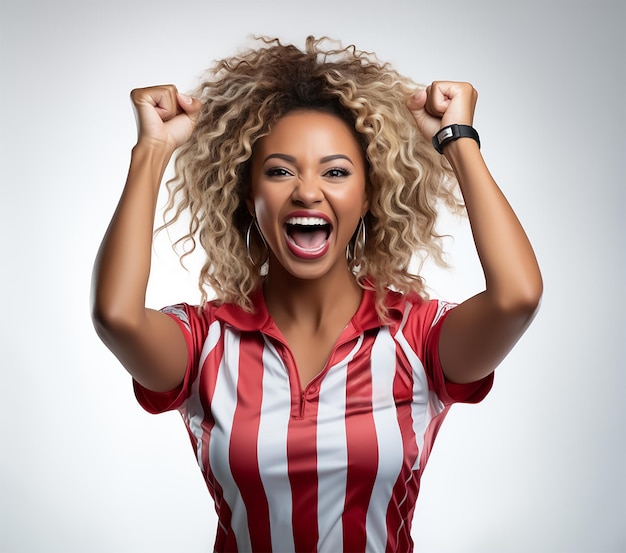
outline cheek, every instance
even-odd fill
[[[338,191],[334,196],[335,205],[341,205],[343,213],[348,216],[355,216],[358,218],[367,211],[369,204],[364,183],[356,183],[355,185]]]
[[[264,203],[257,200],[255,203],[255,216],[258,226],[266,240],[269,239],[271,242],[271,226],[270,222],[271,220],[271,216],[268,212]]]
[[[275,211],[275,208],[270,200],[266,196],[258,195],[253,198],[253,203],[255,212],[257,219],[262,220],[260,219],[266,220],[272,217]]]
[[[262,217],[264,213],[266,213],[268,209],[267,194],[262,186],[255,182],[250,189],[250,196],[247,201],[248,206],[252,213],[258,218]]]
[[[279,199],[274,195],[264,194],[262,189],[256,191],[251,201],[256,219],[261,230],[266,239],[272,242],[272,237],[276,232],[278,225],[281,203]]]

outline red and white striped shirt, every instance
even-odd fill
[[[187,371],[181,387],[168,393],[150,392],[135,382],[135,393],[142,406],[152,414],[178,408],[185,422],[197,460],[216,505],[218,524],[215,551],[390,552],[412,552],[410,528],[421,476],[439,428],[452,402],[479,402],[491,388],[493,376],[471,385],[457,385],[445,381],[438,358],[438,337],[443,319],[452,304],[389,292],[390,323],[382,325],[376,314],[374,292],[365,291],[360,307],[339,338],[323,371],[302,389],[292,353],[268,313],[260,290],[255,297],[256,312],[248,315],[235,305],[209,306],[202,310],[183,304],[163,309],[178,322],[186,338],[189,356]]]

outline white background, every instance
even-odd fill
[[[90,271],[97,248],[121,191],[136,130],[128,94],[131,88],[170,81],[187,91],[210,63],[248,44],[249,34],[274,35],[301,45],[306,34],[329,35],[374,52],[420,83],[443,79],[470,80],[480,92],[475,124],[482,136],[484,156],[522,221],[536,249],[545,279],[545,297],[537,320],[497,372],[494,390],[481,405],[455,407],[444,425],[423,479],[413,530],[418,552],[617,552],[626,550],[624,360],[624,263],[625,103],[625,9],[623,1],[503,2],[376,0],[114,2],[1,0],[0,9],[0,136],[2,291],[0,400],[0,552],[211,552],[216,518],[178,414],[150,416],[134,401],[130,378],[95,336],[89,316]],[[466,222],[447,219],[442,229],[457,236],[449,246],[454,269],[449,273],[426,270],[435,295],[458,301],[480,290],[482,280]],[[198,299],[194,276],[183,272],[165,240],[157,244],[149,300],[152,306]]]

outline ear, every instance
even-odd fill
[[[254,202],[252,198],[248,197],[245,201],[247,208],[249,212],[252,217],[255,217],[255,209]]]
[[[361,216],[364,217],[367,212],[368,212],[370,204],[369,195],[369,187],[366,187],[366,189],[363,201],[361,213]]]

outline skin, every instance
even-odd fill
[[[358,308],[363,293],[348,267],[345,251],[360,219],[368,210],[365,164],[361,149],[349,127],[340,119],[330,114],[311,111],[296,111],[285,115],[255,149],[252,166],[252,196],[248,201],[248,207],[255,216],[270,249],[269,273],[264,283],[264,294],[268,310],[289,344],[299,369],[302,387],[306,386],[324,367],[335,342]],[[303,259],[289,251],[283,222],[293,213],[327,218],[332,227],[327,253],[316,259]]]
[[[464,199],[475,243],[486,281],[486,290],[467,300],[451,312],[443,325],[439,345],[440,357],[444,373],[449,380],[460,383],[476,381],[492,372],[520,338],[536,314],[543,291],[542,277],[531,244],[514,212],[489,172],[476,142],[469,138],[462,138],[448,144],[444,149],[444,154],[455,171]],[[419,130],[429,138],[442,128],[453,123],[472,125],[478,94],[469,83],[435,82],[425,90],[411,98],[408,103]]]
[[[257,216],[261,229],[271,249],[269,275],[263,288],[268,308],[294,354],[303,387],[324,367],[333,344],[359,305],[361,291],[348,269],[344,249],[367,205],[363,161],[354,137],[344,123],[331,115],[299,110],[285,116],[254,150],[251,197],[247,199],[248,209]],[[173,85],[134,90],[131,95],[138,121],[138,140],[132,154],[128,177],[120,202],[104,238],[95,263],[92,290],[92,317],[99,336],[138,382],[149,389],[163,391],[174,389],[183,380],[187,359],[186,345],[179,328],[168,316],[145,307],[157,193],[166,165],[175,149],[191,135],[201,104],[177,92]],[[461,383],[475,381],[490,374],[516,343],[530,323],[538,307],[542,292],[542,280],[533,250],[515,214],[488,171],[476,142],[464,137],[447,145],[443,151],[458,177],[486,281],[485,290],[462,303],[449,314],[442,329],[439,347],[443,372],[449,380]],[[454,123],[471,125],[478,94],[469,83],[437,82],[406,101],[418,128],[428,139],[444,126]],[[321,259],[305,260],[294,257],[286,246],[283,228],[284,217],[295,209],[323,213],[334,224],[329,249]],[[340,165],[351,168],[351,177],[340,177],[327,171]],[[327,162],[320,161],[330,155],[347,156]],[[267,175],[268,168],[283,169]]]

